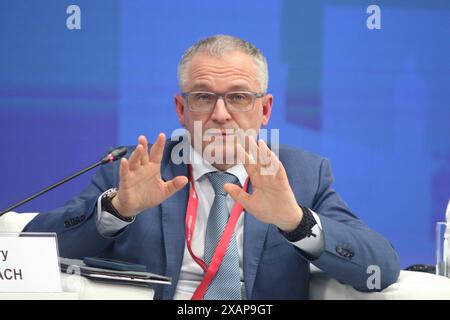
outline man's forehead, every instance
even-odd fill
[[[220,57],[213,56],[207,53],[201,52],[197,53],[192,59],[187,69],[187,80],[190,82],[189,87],[200,90],[207,89],[213,85],[213,82],[218,79],[226,79],[230,90],[248,90],[256,82],[257,84],[257,70],[256,65],[251,57],[245,53],[237,51],[232,51],[234,52],[226,53]]]
[[[250,85],[252,85],[247,81],[246,81],[238,79],[236,80],[228,83],[226,91],[248,91],[252,89]],[[191,90],[200,91],[209,91],[214,89],[212,81],[210,81],[199,79],[201,80],[193,80],[190,84]]]
[[[199,69],[209,67],[214,67],[218,69],[234,69],[238,72],[248,72],[255,73],[256,65],[252,57],[245,53],[240,51],[230,51],[224,53],[220,56],[216,56],[205,52],[198,52],[193,56],[188,69],[192,70],[195,69]]]

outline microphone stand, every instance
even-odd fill
[[[73,174],[70,176],[42,190],[23,200],[5,209],[0,212],[0,218],[4,214],[12,210],[21,205],[26,203],[55,188],[73,179],[78,176],[99,166],[103,164],[115,161],[123,157],[126,153],[126,147],[118,147],[110,152],[97,162],[90,166]]]

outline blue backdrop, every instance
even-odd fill
[[[336,179],[336,188],[356,214],[391,241],[399,252],[403,267],[415,263],[434,263],[434,223],[443,218],[450,191],[450,4],[446,1],[352,1],[348,0],[320,1],[167,1],[25,1],[2,1],[0,5],[0,139],[2,182],[0,189],[0,208],[5,207],[97,160],[111,145],[134,144],[139,134],[146,134],[151,141],[162,131],[169,135],[178,126],[173,105],[173,96],[177,91],[176,68],[183,51],[199,38],[218,33],[232,34],[249,40],[261,49],[269,61],[269,90],[275,98],[270,128],[280,128],[280,142],[322,154],[331,160]],[[90,178],[86,175],[22,207],[18,211],[42,211],[61,205],[85,186]],[[381,9],[381,30],[368,30],[366,7],[376,3]],[[67,30],[67,6],[77,4],[81,10],[81,30]]]

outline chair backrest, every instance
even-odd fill
[[[18,233],[22,231],[26,226],[38,213],[19,213],[11,211],[12,212],[8,212],[0,217],[0,233]]]

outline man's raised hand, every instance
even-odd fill
[[[243,164],[249,176],[253,189],[253,194],[246,193],[241,187],[228,183],[224,186],[225,191],[236,201],[244,207],[246,211],[250,213],[262,222],[274,224],[282,230],[287,231],[291,231],[295,229],[303,218],[303,212],[297,202],[288,180],[287,174],[283,165],[276,155],[271,151],[263,140],[256,141],[252,136],[246,138],[247,144],[249,151],[245,150],[242,146],[238,145],[239,152],[244,155]]]
[[[166,139],[164,134],[160,132],[149,153],[147,140],[145,136],[141,135],[138,139],[138,144],[136,148],[128,159],[122,157],[120,165],[120,182],[117,196],[112,199],[112,204],[123,217],[131,217],[136,215],[146,209],[154,207],[158,205],[173,194],[185,186],[189,182],[186,176],[178,176],[169,181],[163,181],[160,172],[161,162]]]

